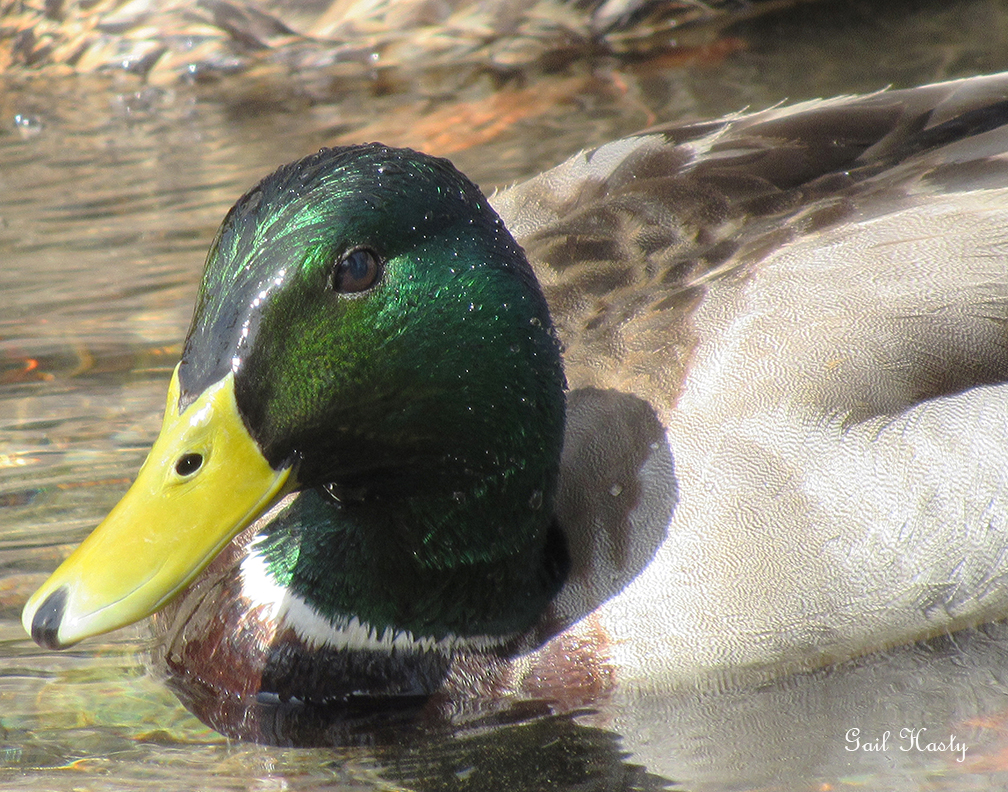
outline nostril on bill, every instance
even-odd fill
[[[67,589],[63,587],[49,595],[37,610],[32,619],[31,632],[33,640],[41,646],[50,649],[60,649],[65,647],[59,642],[58,633],[66,606],[68,595]]]
[[[176,464],[176,472],[179,476],[184,477],[191,475],[197,471],[203,465],[203,455],[196,453],[187,453],[180,457]]]

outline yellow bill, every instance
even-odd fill
[[[94,532],[75,550],[28,601],[21,616],[24,627],[40,645],[60,649],[84,639],[135,622],[159,610],[198,575],[231,540],[284,493],[290,469],[273,470],[240,419],[235,399],[233,373],[211,386],[179,415],[179,384],[177,367],[170,385],[162,429],[131,488]]]

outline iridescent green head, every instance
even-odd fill
[[[558,346],[545,301],[524,255],[478,189],[446,160],[373,145],[327,150],[282,168],[244,196],[228,214],[210,251],[200,295],[179,373],[183,403],[233,370],[238,410],[273,468],[290,465],[303,486],[325,485],[358,500],[399,498],[440,489],[450,497],[435,520],[452,520],[473,490],[497,490],[493,510],[501,535],[493,544],[508,545],[506,524],[550,505],[563,429],[563,376]],[[450,546],[424,548],[430,554],[496,552],[481,541],[455,537]]]
[[[108,584],[101,595],[76,593],[76,577],[87,577],[72,557],[26,608],[25,623],[40,642],[57,647],[147,614],[190,581],[236,533],[294,489],[314,498],[296,527],[277,519],[267,547],[271,575],[329,618],[356,614],[352,600],[375,576],[406,577],[440,571],[482,570],[485,607],[443,616],[435,633],[488,629],[498,634],[527,625],[559,583],[538,571],[550,529],[564,425],[564,379],[557,341],[544,298],[521,250],[478,189],[448,162],[409,151],[371,145],[326,150],[282,168],[244,195],[227,215],[211,247],[192,324],[166,409],[165,426],[134,489],[88,541],[90,564],[144,523],[171,537],[159,551],[177,558],[180,544],[196,546],[192,557],[154,586],[140,571],[135,582]],[[172,506],[179,513],[193,513],[193,536],[214,519],[217,502],[240,486],[249,488],[221,525],[183,544],[163,509],[166,498],[192,492],[201,505]],[[416,591],[403,590],[398,603],[365,602],[375,626],[417,630],[423,618],[407,604]],[[227,465],[222,448],[233,442],[247,450],[238,464]],[[112,599],[132,603],[120,618],[108,616]],[[330,586],[334,565],[346,579]],[[142,566],[161,569],[154,558]]]

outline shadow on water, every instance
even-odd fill
[[[255,723],[257,741],[273,745],[363,747],[373,759],[380,778],[420,790],[532,790],[545,788],[620,791],[665,789],[672,782],[648,772],[646,768],[629,760],[617,733],[578,722],[578,712],[550,716],[546,703],[527,702],[514,704],[507,709],[455,728],[426,719],[422,703],[412,707],[403,702],[381,708],[370,704],[356,711],[342,704],[338,709],[299,704],[260,701],[243,709],[249,723]],[[181,697],[192,710],[199,711],[201,705],[191,699],[192,688]]]
[[[384,767],[382,775],[392,781],[417,789],[434,791],[463,790],[532,790],[550,788],[571,788],[590,792],[608,790],[619,792],[660,790],[671,787],[672,783],[648,772],[645,768],[627,761],[618,737],[610,731],[582,726],[568,716],[554,716],[518,726],[496,726],[491,730],[456,739],[433,751],[422,745],[403,745],[376,752],[376,758]]]

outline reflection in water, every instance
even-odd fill
[[[406,742],[376,751],[376,757],[383,767],[381,777],[420,790],[527,790],[543,788],[546,778],[551,788],[622,792],[659,790],[669,787],[668,781],[627,760],[618,737],[611,731],[580,725],[569,716],[552,716],[517,725],[497,725],[493,728],[466,734],[440,744]]]
[[[93,0],[89,2],[39,6],[20,4],[7,11],[6,29],[0,39],[0,63],[17,68],[56,68],[70,64],[82,72],[121,70],[158,84],[180,78],[205,81],[254,69],[284,66],[294,69],[295,79],[329,79],[365,68],[440,64],[458,68],[524,69],[537,64],[564,62],[597,52],[627,53],[698,45],[712,41],[720,27],[739,17],[748,18],[799,0],[751,0],[743,5],[732,0],[646,4],[636,0],[587,0],[577,3],[544,2],[518,6],[508,0],[460,0],[434,5],[408,0],[392,3],[369,0],[260,0],[256,3],[181,1],[143,4],[128,0]]]
[[[787,788],[959,789],[1000,787],[1008,741],[1008,638],[1002,625],[876,654],[832,668],[751,687],[636,693],[599,702],[590,710],[549,717],[534,702],[448,731],[362,730],[355,746],[293,749],[229,743],[194,720],[138,658],[146,636],[137,628],[57,654],[40,651],[23,635],[17,616],[28,593],[113,505],[137,469],[160,424],[165,384],[187,328],[205,249],[225,210],[244,189],[280,164],[321,146],[366,137],[445,150],[485,188],[531,175],[580,148],[625,134],[653,119],[714,116],[751,105],[919,82],[1005,67],[1007,17],[998,2],[972,2],[965,8],[934,2],[912,13],[903,6],[880,20],[858,15],[817,16],[815,11],[731,31],[747,44],[723,62],[673,70],[661,62],[577,64],[554,75],[524,75],[531,89],[505,84],[522,103],[547,98],[482,138],[471,135],[473,127],[500,112],[493,79],[460,85],[441,74],[347,81],[339,97],[320,102],[318,92],[274,95],[256,85],[155,88],[113,80],[9,83],[0,98],[0,581],[1,785],[22,790],[114,785],[136,789],[373,789],[395,784],[417,789],[655,788],[679,780],[686,789]],[[902,728],[924,728],[938,741],[954,735],[966,745],[964,761],[951,751],[900,751]],[[851,727],[870,739],[892,732],[886,752],[851,752],[845,737]],[[316,731],[324,723],[305,713],[297,728]],[[277,743],[306,738],[278,731]],[[313,742],[347,742],[324,733]]]

